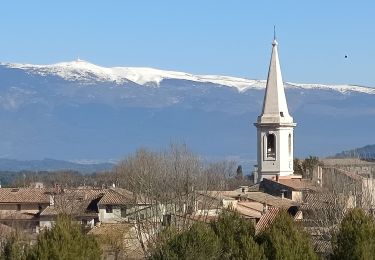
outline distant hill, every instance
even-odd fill
[[[195,75],[183,72],[167,71],[150,68],[118,67],[110,68],[101,67],[82,60],[46,65],[18,64],[0,63],[0,155],[7,158],[27,159],[32,158],[57,158],[68,161],[100,159],[105,161],[124,158],[142,147],[157,150],[162,149],[171,142],[185,142],[192,151],[208,159],[234,159],[245,167],[252,167],[256,160],[256,129],[253,124],[261,112],[266,80],[238,78],[219,75]],[[306,84],[285,82],[289,111],[297,124],[295,131],[294,150],[296,157],[305,157],[309,155],[316,155],[320,157],[331,155],[348,147],[357,147],[373,139],[375,120],[369,120],[375,117],[375,88],[362,86],[343,85]],[[75,165],[42,160],[41,164],[36,162],[29,162],[25,165],[17,161],[12,168],[52,169],[61,168],[87,169],[88,165]]]
[[[90,173],[99,172],[107,170],[111,170],[115,164],[109,163],[95,163],[87,164],[77,163],[66,161],[52,159],[34,160],[24,161],[12,159],[0,159],[0,171],[10,171],[14,172],[23,171],[49,171],[70,170],[77,171],[83,173]]]
[[[375,160],[375,144],[373,145],[367,145],[363,147],[350,150],[344,151],[335,155],[334,158],[359,158],[365,160]]]

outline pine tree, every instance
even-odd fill
[[[43,231],[38,237],[37,243],[29,254],[28,259],[49,260],[72,260],[70,259],[83,260],[100,259],[101,255],[101,252],[97,242],[94,238],[83,233],[82,228],[79,224],[75,222],[67,215],[59,215],[55,225],[49,230]]]
[[[265,259],[265,254],[264,256],[263,250],[254,240],[255,231],[253,223],[247,220],[242,218],[238,212],[232,211],[224,211],[219,217],[218,221],[211,224],[212,228],[218,237],[220,241],[222,252],[220,259]]]
[[[244,177],[243,174],[242,166],[240,164],[237,168],[235,178],[239,180],[243,180]]]
[[[294,222],[290,215],[285,211],[281,211],[269,228],[268,228],[258,236],[257,241],[264,247],[264,251],[267,259],[283,260],[302,259],[318,259],[311,245],[307,234],[298,223]]]
[[[165,243],[159,246],[151,255],[149,259],[159,260],[164,259],[218,259],[220,252],[220,246],[218,238],[212,230],[207,224],[203,223],[194,223],[190,229],[186,231],[179,234],[175,235]]]
[[[332,245],[334,253],[334,259],[354,259],[352,260],[361,259],[374,259],[375,253],[375,226],[374,219],[367,214],[360,208],[356,208],[348,212],[345,216],[341,223],[338,233],[333,237],[332,241]]]
[[[26,242],[21,240],[20,235],[21,234],[15,233],[10,235],[6,240],[4,245],[2,249],[2,253],[0,259],[7,260],[14,260],[12,259],[22,260],[26,259],[29,246]]]

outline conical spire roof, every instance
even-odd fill
[[[258,123],[293,123],[293,118],[289,114],[284,88],[280,66],[277,48],[278,44],[275,38],[272,44],[272,51],[267,81],[265,94],[264,98],[262,114],[258,118]]]

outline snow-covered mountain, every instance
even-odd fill
[[[162,81],[167,79],[182,80],[203,83],[210,83],[235,88],[241,92],[251,89],[260,89],[265,88],[266,80],[254,80],[235,77],[214,75],[197,75],[181,72],[160,70],[151,68],[141,67],[113,67],[111,68],[101,67],[80,59],[70,62],[65,62],[49,65],[38,65],[10,63],[1,64],[7,67],[21,69],[31,73],[44,76],[51,75],[55,75],[69,81],[79,81],[80,83],[95,84],[99,82],[112,82],[118,84],[123,84],[128,82],[132,82],[144,86],[158,87]],[[301,84],[291,83],[287,82],[285,86],[290,88],[313,89],[334,90],[342,93],[351,92],[358,92],[371,94],[375,94],[375,88],[371,88],[359,86],[347,85]]]
[[[40,65],[5,63],[0,63],[0,148],[0,157],[23,159],[39,159],[47,157],[69,160],[86,159],[94,160],[119,159],[140,147],[147,147],[159,149],[172,141],[185,142],[196,152],[211,158],[219,158],[226,157],[248,162],[256,158],[256,139],[255,128],[252,124],[260,113],[264,94],[265,80],[253,80],[226,76],[206,75],[193,75],[188,73],[145,68],[123,67],[104,68],[82,60],[47,65]],[[342,85],[302,84],[287,82],[285,86],[290,111],[298,125],[295,132],[296,156],[335,154],[338,151],[373,143],[373,130],[375,126],[375,88],[360,86]]]

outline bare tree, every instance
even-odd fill
[[[127,189],[133,193],[134,199],[134,207],[128,211],[129,216],[128,220],[134,222],[138,234],[138,238],[146,255],[148,251],[147,248],[153,245],[157,240],[157,235],[165,226],[172,225],[178,230],[183,230],[190,226],[193,221],[202,216],[196,216],[198,202],[206,201],[202,205],[211,208],[215,207],[220,207],[218,201],[212,198],[212,193],[208,194],[208,190],[223,190],[226,186],[226,180],[235,173],[235,164],[230,162],[205,163],[196,155],[189,150],[185,144],[171,144],[168,150],[161,152],[155,152],[144,149],[137,151],[134,155],[130,156],[120,163],[115,169],[115,174],[120,187]]]

